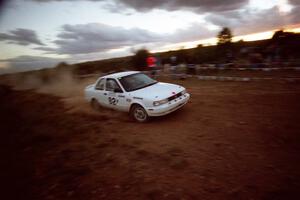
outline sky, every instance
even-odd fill
[[[143,47],[153,52],[157,52],[194,47],[199,44],[210,45],[215,44],[217,33],[224,27],[228,27],[233,31],[234,41],[241,40],[256,40],[271,37],[275,30],[282,29],[300,32],[300,0],[84,0],[0,0],[0,73],[30,70],[53,66],[62,61],[70,63],[133,55],[135,51]]]

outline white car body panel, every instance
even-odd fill
[[[149,116],[160,116],[168,114],[176,110],[185,105],[188,101],[191,96],[187,93],[183,94],[172,100],[164,104],[158,106],[154,106],[152,102],[163,100],[178,94],[182,94],[180,93],[186,90],[184,87],[174,84],[159,82],[153,85],[133,91],[127,92],[119,81],[118,78],[141,72],[135,71],[130,71],[128,72],[122,72],[109,75],[101,77],[97,80],[95,84],[90,85],[85,88],[85,99],[90,102],[95,98],[102,106],[126,112],[129,112],[132,105],[137,104],[141,105],[146,111]],[[114,79],[119,85],[123,91],[122,93],[118,93],[110,91],[107,91],[105,87],[104,90],[99,90],[96,88],[98,81],[103,79]]]
[[[172,96],[172,92],[175,92],[176,94],[180,92],[185,89],[181,86],[179,86],[174,84],[159,82],[158,83],[153,85],[146,88],[145,88],[131,92],[132,94],[132,95],[145,98],[145,99],[158,100],[164,99],[169,97]]]

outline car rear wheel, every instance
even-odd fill
[[[96,99],[92,99],[91,104],[91,106],[93,109],[98,111],[100,109],[100,105],[98,101]]]
[[[134,119],[139,122],[145,122],[149,120],[149,117],[147,113],[143,107],[138,105],[134,105],[131,110],[131,113],[130,113],[133,118]]]

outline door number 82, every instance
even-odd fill
[[[112,97],[108,97],[109,104],[115,105],[119,102],[118,101],[116,98]]]

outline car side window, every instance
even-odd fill
[[[106,84],[106,91],[115,91],[115,89],[121,90],[120,86],[119,85],[116,81],[117,80],[111,79],[107,79]]]
[[[102,80],[99,80],[95,88],[97,90],[104,90],[105,83],[105,79],[100,79]]]

